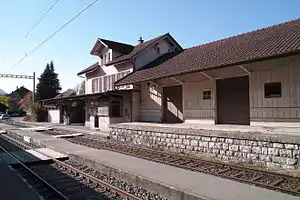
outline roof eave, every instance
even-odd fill
[[[247,64],[257,62],[269,60],[278,58],[285,57],[293,55],[300,54],[300,49],[296,49],[296,50],[278,54],[274,55],[257,58],[243,61],[229,64],[225,65],[217,66],[205,69],[201,69],[187,72],[183,73],[175,74],[176,75],[163,76],[159,78],[147,79],[146,80],[132,81],[124,83],[118,84],[120,82],[130,75],[130,74],[122,78],[114,83],[114,86],[121,86],[133,84],[138,84],[144,82],[150,81],[177,76],[188,74],[192,73],[201,72],[223,68],[239,65]]]

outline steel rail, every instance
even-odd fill
[[[54,158],[50,158],[54,163],[64,167],[71,171],[79,174],[86,178],[88,180],[89,180],[102,187],[107,191],[108,191],[116,195],[116,196],[120,196],[125,199],[130,200],[143,200],[133,195],[114,186],[107,183],[92,176],[73,167],[65,163]],[[31,148],[30,146],[14,139],[6,135],[1,135],[1,137],[6,139],[7,141],[12,142],[17,145],[19,145],[23,148],[28,147],[26,148]],[[49,157],[49,156],[42,153],[42,152],[38,152],[45,156]]]
[[[59,196],[63,199],[65,200],[69,200],[69,198],[68,198],[55,188],[46,181],[32,170],[21,161],[14,155],[12,154],[4,148],[1,146],[0,145],[0,149],[5,152],[5,153],[11,157],[21,166],[29,172],[40,181],[49,188],[53,191]],[[1,135],[1,139],[2,137],[4,135]]]
[[[255,169],[245,166],[241,166],[233,164],[227,163],[223,163],[215,161],[211,161],[186,155],[179,155],[175,153],[171,152],[166,152],[125,144],[127,145],[115,142],[103,141],[95,139],[85,139],[90,141],[83,142],[79,137],[75,137],[73,138],[67,139],[72,142],[91,147],[100,149],[104,149],[148,160],[177,167],[185,169],[192,171],[196,171],[204,173],[209,174],[227,179],[234,180],[239,182],[246,183],[273,190],[279,191],[293,195],[300,196],[300,185],[294,189],[288,189],[276,186],[285,180],[289,180],[296,179],[300,182],[300,178],[284,174],[262,170]],[[275,177],[278,181],[267,184],[261,183],[257,181],[261,179],[265,176]],[[239,178],[240,175],[243,175],[247,173],[254,173],[258,175],[250,179],[243,178]],[[228,171],[232,171],[234,170],[241,171],[241,173],[234,176],[224,175],[223,173]],[[220,167],[222,171],[216,172],[208,170],[214,167]],[[209,167],[203,168],[198,167],[202,165],[209,165]],[[166,160],[162,159],[165,158],[173,158],[173,160]],[[192,164],[191,166],[186,166],[186,164]],[[175,163],[181,161],[180,163]],[[159,157],[162,156],[164,158]]]

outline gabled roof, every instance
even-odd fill
[[[79,75],[94,71],[95,70],[99,67],[100,67],[99,63],[97,62],[87,68],[83,70],[76,74],[79,76]]]
[[[123,55],[107,63],[106,65],[110,65],[125,61],[129,60],[134,56],[145,49],[154,44],[165,37],[170,37],[181,49],[181,47],[172,36],[168,33],[165,34],[149,40],[135,46],[134,47],[134,48],[129,54]]]
[[[102,38],[98,39],[100,40],[108,46],[108,48],[116,51],[120,53],[127,54],[131,52],[134,48],[134,46],[128,44],[122,43],[117,42],[104,39],[100,39]]]
[[[69,89],[59,94],[52,99],[57,99],[65,97],[75,96],[76,95],[76,91],[72,89]]]
[[[20,87],[11,93],[6,96],[12,97],[17,95],[18,97],[23,98],[28,92],[32,92],[23,86]]]
[[[95,52],[99,44],[99,43],[103,45],[103,44],[107,46],[108,48],[120,53],[124,54],[128,54],[129,53],[133,50],[134,46],[127,44],[113,41],[104,39],[102,38],[98,38],[92,49],[90,53],[91,55],[95,55]]]
[[[213,42],[186,49],[178,55],[153,68],[136,71],[132,73],[115,83],[115,85],[123,85],[163,78],[195,72],[234,65],[236,65],[274,57],[287,55],[293,53],[300,53],[300,19],[297,19],[280,24],[253,31]]]

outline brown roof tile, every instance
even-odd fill
[[[104,39],[100,38],[98,39],[100,40],[108,46],[108,48],[116,51],[120,53],[127,54],[131,52],[134,48],[134,46],[128,44],[122,43],[117,42]]]
[[[97,62],[87,68],[83,70],[76,74],[78,75],[78,76],[82,74],[84,74],[88,72],[90,72],[98,68],[99,67],[100,67],[99,63]]]
[[[153,68],[136,71],[128,75],[114,84],[117,85],[122,85],[129,84],[163,78],[189,73],[238,64],[240,64],[266,58],[288,54],[292,52],[300,52],[300,19],[297,19],[280,24],[253,31],[228,38],[186,49],[178,55]]]
[[[110,65],[125,61],[131,59],[132,57],[133,56],[150,46],[169,34],[169,33],[162,35],[152,39],[144,42],[133,47],[135,48],[128,54],[123,55],[107,63],[107,65]]]

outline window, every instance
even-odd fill
[[[103,87],[102,89],[103,81],[103,77],[100,77],[99,80],[99,92],[103,92]]]
[[[99,80],[97,79],[92,79],[92,93],[94,93],[98,92],[99,88]]]
[[[103,64],[107,63],[106,62],[106,54],[104,54],[103,57]]]
[[[275,82],[271,83],[265,83],[264,88],[265,98],[277,98],[281,97],[282,94],[281,89],[281,83],[279,82]]]
[[[160,54],[160,48],[158,47],[156,47],[156,53],[159,54]]]
[[[100,55],[101,63],[102,66],[104,63],[103,59],[103,55]]]
[[[203,93],[203,100],[210,100],[211,98],[211,90],[204,90]]]
[[[107,62],[111,61],[110,60],[110,52],[108,52],[107,57]]]
[[[110,105],[110,109],[109,111],[110,117],[122,117],[121,106],[121,102],[117,101],[113,101],[115,102],[111,102]]]

